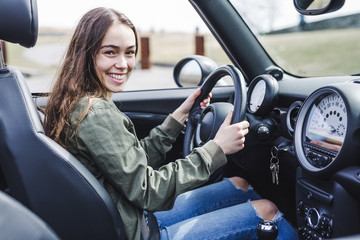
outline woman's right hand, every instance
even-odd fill
[[[250,125],[248,121],[243,121],[238,123],[232,124],[231,123],[233,112],[232,110],[227,116],[223,123],[220,127],[214,139],[215,142],[222,148],[223,152],[227,155],[235,153],[239,151],[244,148],[245,136],[248,132],[249,131],[248,129]]]

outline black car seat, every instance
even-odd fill
[[[59,238],[56,234],[45,222],[32,212],[17,201],[5,193],[0,191],[0,239],[16,239],[39,240],[58,240]]]
[[[58,235],[62,239],[125,239],[122,221],[115,205],[108,194],[93,175],[75,158],[51,139],[45,135],[33,98],[21,73],[17,70],[0,64],[0,165],[7,184],[9,194],[19,201],[45,221]],[[38,25],[36,0],[0,0],[0,39],[28,47],[34,46],[37,39]]]

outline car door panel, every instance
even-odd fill
[[[195,88],[182,88],[180,89],[152,90],[142,91],[131,91],[114,94],[112,99],[120,110],[130,117],[134,124],[139,138],[146,136],[152,128],[162,123],[164,119],[178,107],[180,106],[182,102],[196,90]],[[232,86],[225,87],[215,87],[212,93],[211,102],[228,101],[232,95],[234,90]]]

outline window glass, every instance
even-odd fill
[[[318,16],[303,16],[298,13],[293,5],[293,1],[285,0],[260,0],[256,1],[250,0],[229,0],[237,10],[251,29],[275,63],[286,71],[294,75],[305,76],[352,75],[360,72],[360,49],[358,44],[360,36],[360,23],[358,20],[360,17],[360,2],[357,0],[346,0],[344,6],[338,11]]]
[[[195,36],[199,35],[204,37],[204,55],[213,59],[218,65],[229,64],[230,61],[220,46],[211,34],[196,12],[188,1],[178,0],[171,1],[163,0],[136,0],[121,2],[117,0],[64,0],[60,1],[38,0],[39,26],[39,34],[37,43],[34,48],[28,49],[6,42],[6,59],[7,65],[20,69],[24,75],[32,92],[46,92],[50,91],[58,67],[64,55],[72,33],[78,21],[84,13],[93,8],[101,6],[113,8],[123,12],[132,20],[138,30],[139,40],[144,37],[149,39],[149,45],[151,68],[142,70],[141,61],[141,53],[140,48],[137,58],[137,65],[128,83],[126,90],[178,88],[173,79],[173,66],[184,57],[195,54]]]

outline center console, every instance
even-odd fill
[[[326,239],[358,233],[360,224],[358,215],[359,216],[360,211],[358,201],[351,196],[339,183],[333,180],[319,180],[306,175],[300,167],[297,170],[296,194],[298,232],[301,239]]]

